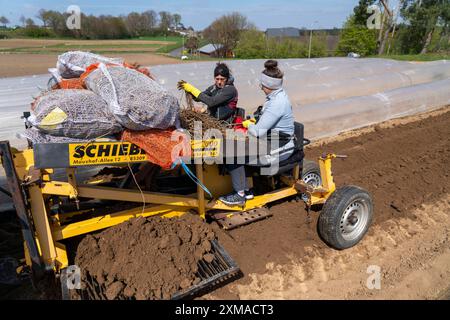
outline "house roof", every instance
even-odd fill
[[[217,44],[208,44],[198,49],[199,52],[204,53],[210,54],[214,52],[223,47],[223,45]]]
[[[300,35],[300,29],[296,28],[269,28],[268,30],[267,28],[266,35],[269,37],[299,37]]]

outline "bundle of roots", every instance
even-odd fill
[[[195,122],[201,122],[202,126],[202,131],[205,132],[211,129],[215,129],[220,131],[225,138],[226,134],[226,130],[232,128],[230,124],[224,121],[218,120],[208,114],[195,111],[193,99],[191,94],[185,92],[185,98],[187,106],[180,110],[180,119],[181,127],[189,132],[191,136],[194,136],[195,126]]]
[[[207,130],[214,129],[219,130],[224,137],[226,134],[226,130],[232,128],[227,122],[219,120],[213,117],[206,113],[200,113],[193,110],[187,109],[182,109],[180,112],[180,117],[181,127],[189,132],[194,137],[195,125],[196,122],[201,122],[203,132],[206,132]]]

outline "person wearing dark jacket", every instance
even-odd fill
[[[232,123],[235,118],[238,100],[238,92],[234,84],[234,80],[227,65],[224,63],[218,63],[214,71],[214,76],[215,84],[211,86],[202,92],[191,84],[184,81],[179,81],[178,88],[192,94],[196,100],[202,102],[207,105],[209,114],[217,119]]]

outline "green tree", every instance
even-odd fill
[[[247,30],[242,33],[235,49],[234,52],[237,58],[245,59],[266,58],[268,53],[267,43],[263,32],[254,29],[252,30]]]
[[[378,0],[359,0],[359,1],[358,5],[354,8],[353,13],[354,19],[353,23],[356,25],[361,26],[367,26],[367,22],[369,18],[372,15],[367,12],[369,7],[370,6],[374,5],[377,1]]]
[[[403,32],[401,35],[401,50],[405,53],[427,53],[430,47],[434,34],[439,27],[440,26],[448,30],[450,5],[448,0],[404,0],[401,12],[402,17],[408,27],[408,32]]]
[[[314,58],[320,57],[324,57],[328,55],[327,50],[327,36],[326,32],[316,31],[313,35],[312,43],[311,48],[311,57]]]
[[[266,38],[264,33],[255,29],[242,32],[240,39],[234,52],[237,58],[248,59],[266,59],[271,58],[275,59],[288,58],[304,58],[308,57],[308,45],[302,42],[298,39],[284,38],[280,39],[270,38]],[[326,50],[326,34],[318,32],[313,38],[311,49],[311,57],[322,57],[327,55]]]
[[[340,37],[337,50],[342,55],[346,55],[351,52],[357,53],[363,56],[371,55],[376,52],[377,45],[377,41],[376,30],[369,29],[365,26],[355,24],[355,19],[353,15],[346,22],[342,31]]]

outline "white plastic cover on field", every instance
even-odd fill
[[[443,106],[450,105],[450,77],[449,79],[395,89],[371,95],[354,97],[308,105],[301,108],[297,108],[294,112],[296,120],[305,124],[305,136],[316,139],[334,136],[342,132],[378,123],[392,119],[415,114],[432,110]]]
[[[382,59],[323,58],[325,59],[287,59],[279,60],[279,66],[285,74],[284,86],[293,104],[298,107],[323,101],[340,99],[355,96],[368,95],[398,88],[450,78],[450,61],[438,61],[426,63],[415,63]],[[191,83],[202,91],[213,83],[213,72],[216,62],[200,62],[178,65],[170,65],[151,67],[152,72],[160,83],[169,90],[178,95],[176,85],[178,81],[182,79]],[[264,60],[238,60],[234,61],[226,61],[235,77],[235,84],[239,93],[239,105],[249,111],[253,110],[264,101],[264,94],[259,88],[258,76],[264,68]]]
[[[285,74],[284,87],[288,94],[292,103],[296,120],[305,123],[306,134],[312,139],[331,136],[343,131],[368,125],[393,118],[430,110],[450,104],[450,61],[445,60],[421,63],[382,59],[322,58],[324,59],[291,59],[279,60],[279,66]],[[233,74],[239,95],[239,106],[251,113],[266,100],[259,86],[258,78],[263,69],[265,60],[238,60],[227,62]],[[178,65],[170,65],[153,67],[152,72],[160,83],[176,94],[176,82],[182,78],[203,90],[213,83],[213,72],[216,62],[203,62]]]

